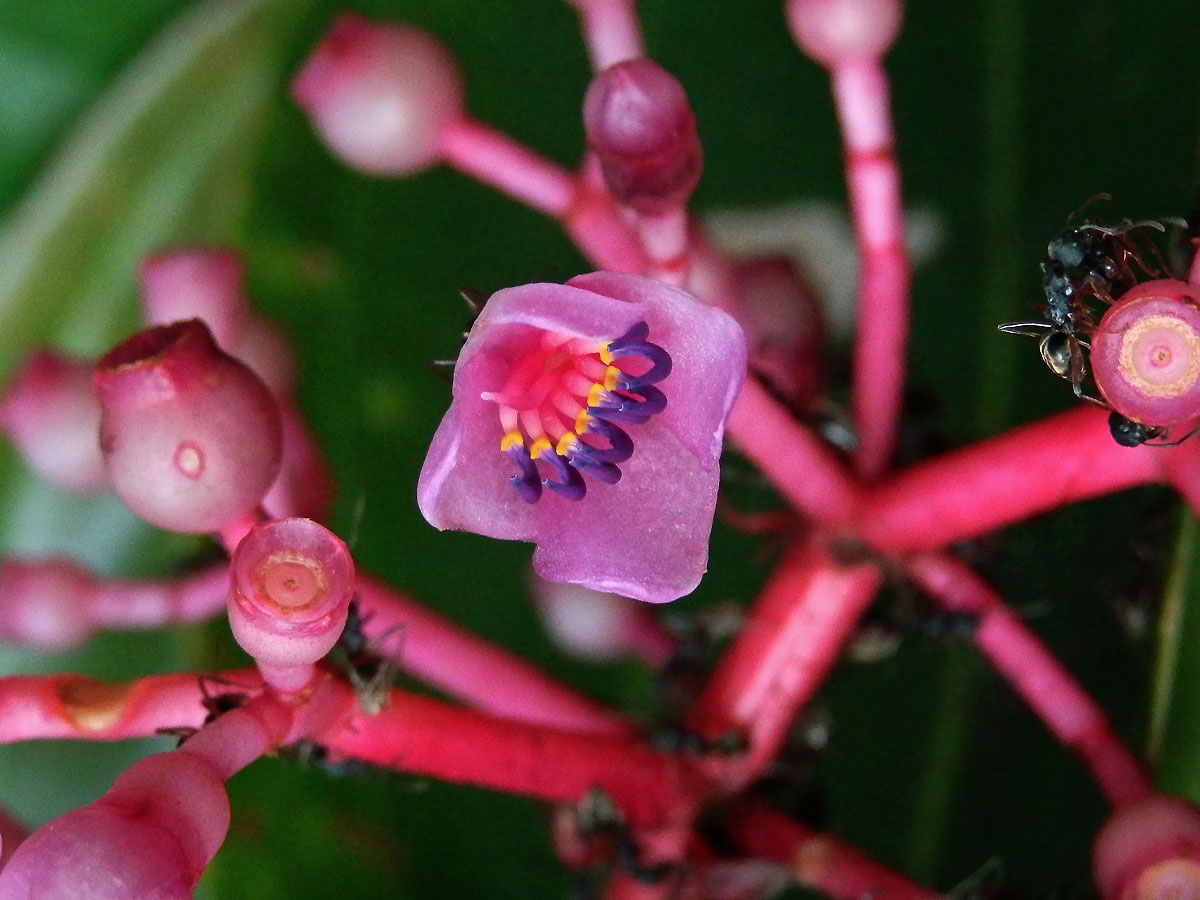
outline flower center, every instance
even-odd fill
[[[496,403],[503,432],[499,448],[513,461],[518,473],[509,479],[520,498],[530,503],[538,501],[544,486],[573,501],[585,497],[586,489],[583,474],[612,485],[622,477],[619,464],[633,456],[633,441],[621,426],[641,425],[666,407],[666,396],[654,385],[670,375],[672,361],[666,349],[646,341],[649,329],[645,322],[638,322],[619,338],[598,344],[552,332],[543,332],[530,352],[513,364],[501,390],[481,393],[482,399]],[[545,478],[536,463],[542,462]]]
[[[1122,338],[1120,361],[1121,371],[1147,396],[1176,396],[1189,390],[1200,375],[1200,337],[1181,319],[1165,315],[1145,316],[1130,328]]]

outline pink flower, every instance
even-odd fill
[[[675,288],[638,276],[596,272],[562,284],[533,284],[503,290],[491,296],[468,336],[456,365],[452,404],[435,435],[420,476],[417,500],[426,519],[437,528],[465,530],[501,539],[535,541],[534,570],[546,580],[574,583],[651,602],[667,602],[694,590],[706,568],[708,539],[716,500],[723,426],[743,381],[747,354],[741,330],[730,317]]]

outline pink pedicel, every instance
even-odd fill
[[[255,526],[238,545],[232,558],[232,589],[228,607],[230,626],[239,644],[259,665],[270,682],[282,690],[298,690],[307,680],[308,668],[331,650],[345,626],[348,608],[354,587],[354,563],[344,543],[321,525],[308,519],[294,518],[271,521]]]
[[[1134,422],[1161,428],[1194,421],[1200,414],[1200,287],[1176,280],[1154,280],[1132,287],[1104,313],[1092,336],[1090,359],[1096,383],[1106,402],[1119,413]]]
[[[594,78],[584,99],[583,118],[589,147],[599,159],[606,184],[618,202],[644,213],[659,214],[684,206],[700,179],[703,159],[692,108],[680,83],[660,66],[649,59],[633,59],[613,65]]]
[[[152,524],[168,530],[192,533],[213,532],[256,507],[278,473],[281,453],[280,413],[268,389],[246,366],[219,350],[201,321],[191,320],[142,331],[107,354],[98,363],[93,384],[101,405],[100,444],[112,488],[134,512]]]
[[[346,12],[339,17],[291,84],[292,99],[304,110],[330,149],[347,164],[366,173],[385,176],[407,175],[431,166],[441,158],[440,141],[444,127],[463,116],[463,94],[457,65],[442,45],[425,32],[415,27],[374,22]]]
[[[794,38],[803,51],[816,61],[829,68],[859,60],[880,58],[891,46],[899,31],[902,15],[901,0],[787,0],[785,7],[787,19]]]
[[[84,361],[69,359],[47,349],[32,353],[0,399],[0,428],[17,449],[28,467],[49,483],[63,490],[87,493],[98,492],[108,484],[96,437],[101,411],[91,388],[92,366]]]
[[[249,310],[244,290],[244,273],[241,261],[235,252],[226,248],[184,247],[159,252],[146,258],[139,269],[142,302],[147,325],[162,325],[193,318],[202,319],[218,345],[228,352],[235,353],[246,326]]]
[[[470,531],[496,538],[536,542],[533,567],[540,576],[652,602],[668,602],[693,590],[703,575],[715,502],[724,423],[745,375],[745,346],[741,330],[731,318],[676,289],[639,276],[597,273],[573,278],[567,285],[535,284],[502,290],[488,299],[457,359],[452,403],[434,437],[418,482],[418,503],[426,519],[437,528]]]
[[[1094,844],[1092,867],[1095,882],[1104,900],[1197,900],[1200,896],[1200,811],[1182,799],[1156,794],[1118,808],[1099,833]]]

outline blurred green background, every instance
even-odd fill
[[[389,183],[351,174],[323,150],[285,94],[286,79],[341,6],[320,0],[248,0],[196,3],[167,0],[6,0],[0,17],[0,380],[37,341],[95,355],[135,324],[133,268],[142,253],[170,242],[227,241],[244,250],[254,304],[288,330],[302,360],[301,400],[338,476],[335,529],[352,541],[358,562],[463,624],[548,666],[573,684],[650,717],[655,677],[634,665],[588,666],[566,659],[547,642],[523,590],[529,548],[431,530],[412,501],[420,459],[450,393],[426,364],[453,354],[467,318],[456,291],[569,278],[586,266],[552,224],[445,169]],[[916,274],[911,369],[924,442],[962,443],[1070,405],[1072,394],[1043,368],[1032,343],[997,334],[996,323],[1027,317],[1039,295],[1038,258],[1073,209],[1101,190],[1116,199],[1094,214],[1110,219],[1189,214],[1196,183],[1200,7],[1191,0],[1161,0],[1137,15],[1119,0],[915,2],[889,62],[906,201],[935,223],[938,251]],[[1087,894],[1087,849],[1105,808],[1084,773],[961,639],[919,633],[881,663],[843,665],[820,699],[832,736],[814,765],[798,766],[780,794],[881,859],[946,891],[982,872],[1032,896]],[[231,838],[202,885],[203,897],[567,897],[573,885],[548,848],[544,809],[522,800],[382,773],[342,779],[269,759],[234,778]],[[1179,508],[1168,492],[1150,489],[1082,505],[979,541],[967,552],[1112,714],[1119,730],[1142,749],[1155,721],[1164,783],[1200,798],[1200,678],[1191,612],[1193,526],[1178,544]],[[707,161],[696,210],[758,209],[804,200],[843,206],[841,158],[825,74],[791,46],[777,0],[707,4],[643,0],[648,51],[683,81],[695,106]],[[572,10],[560,0],[448,3],[443,0],[378,0],[356,6],[363,14],[418,23],[440,36],[461,60],[472,112],[560,162],[573,166],[583,149],[577,112],[589,75]],[[200,542],[151,533],[109,499],[71,501],[35,484],[0,447],[0,539],[6,552],[68,553],[110,573],[166,573],[204,548]],[[0,801],[35,822],[92,799],[144,746],[31,745],[0,749]],[[218,626],[99,638],[78,654],[52,658],[0,647],[0,672],[76,670],[111,679],[238,660]],[[710,574],[698,592],[667,610],[686,619],[717,603],[748,603],[771,558],[772,544],[716,525]],[[1165,595],[1180,651],[1155,671],[1157,613]],[[884,619],[919,602],[898,587],[879,606]],[[728,461],[734,491],[756,492],[746,464]]]

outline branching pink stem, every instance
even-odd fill
[[[221,562],[176,581],[97,581],[95,593],[89,598],[87,616],[97,627],[114,628],[156,628],[174,624],[205,620],[223,611],[229,588],[228,564]]]
[[[501,717],[595,734],[628,735],[636,731],[627,719],[566,687],[531,664],[457,626],[374,579],[360,576],[358,587],[368,637],[375,640],[397,628],[403,630],[403,642],[381,642],[381,649],[398,648],[395,660],[402,669],[469,704]]]
[[[775,569],[756,602],[736,640],[722,658],[698,702],[689,726],[710,739],[729,732],[744,735],[749,742],[746,757],[728,777],[738,786],[760,773],[776,756],[792,720],[829,674],[842,648],[879,585],[880,574],[874,565],[838,566],[825,546],[812,541],[795,547]]]
[[[1186,444],[1171,450],[1150,447],[1124,448],[1112,441],[1104,411],[1090,406],[1080,407],[921,463],[868,491],[854,518],[854,526],[865,542],[886,553],[936,549],[958,540],[974,537],[1052,509],[1133,486],[1163,480],[1172,456],[1182,454],[1189,458],[1197,451]]]
[[[1045,645],[977,574],[961,561],[943,554],[921,554],[907,561],[908,572],[915,582],[947,609],[978,616],[974,639],[979,649],[1043,721],[1058,740],[1081,758],[1110,802],[1116,807],[1147,795],[1151,789],[1145,773],[1126,745],[1117,737],[1102,709],[1064,668]]]
[[[647,275],[668,284],[679,286],[685,284],[690,266],[688,234],[688,217],[685,208],[678,208],[658,215],[642,214],[637,215],[636,227],[651,263]]]
[[[619,62],[644,55],[639,24],[632,0],[567,0],[577,9],[581,19],[583,37],[587,47],[593,71],[599,72]]]
[[[736,844],[751,855],[780,862],[788,866],[797,884],[839,900],[858,900],[868,897],[878,900],[934,900],[938,895],[909,881],[831,835],[813,830],[761,804],[746,802],[733,809],[725,824],[728,833]]]
[[[270,691],[265,691],[249,701],[244,707],[224,712],[188,739],[186,749],[189,753],[202,757],[212,764],[223,779],[227,780],[243,768],[279,746],[288,734],[296,715],[296,708],[285,703]]]
[[[910,267],[904,242],[899,170],[895,157],[887,78],[879,58],[838,62],[831,70],[833,95],[845,146],[848,191],[856,242],[860,255],[856,338],[852,380],[852,413],[860,440],[855,459],[857,471],[869,481],[885,471],[894,449],[902,402],[908,327]]]
[[[459,171],[560,222],[581,251],[599,268],[616,271],[640,273],[645,269],[645,257],[635,236],[605,192],[589,190],[569,172],[547,160],[503,134],[477,121],[465,117],[445,128],[441,135],[441,151],[445,161]]]

